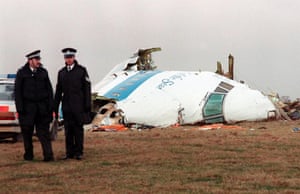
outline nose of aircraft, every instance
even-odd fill
[[[223,108],[224,113],[225,121],[229,123],[246,120],[250,121],[254,121],[259,118],[263,119],[267,119],[271,116],[275,116],[274,113],[276,113],[276,109],[274,105],[267,96],[264,95],[260,92],[256,90],[252,90],[246,87],[235,87],[228,93],[224,101]]]

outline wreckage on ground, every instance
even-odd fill
[[[124,62],[116,66],[97,84],[93,87],[94,97],[94,101],[99,114],[93,124],[98,125],[124,124],[129,125],[136,124],[140,126],[165,127],[178,124],[182,125],[186,124],[205,123],[233,123],[243,121],[253,121],[264,120],[276,117],[277,113],[276,108],[269,98],[257,90],[251,89],[247,85],[233,80],[233,72],[229,77],[223,76],[218,66],[219,73],[204,71],[164,71],[156,69],[150,54],[155,51],[160,51],[160,48],[152,48],[150,49],[140,49],[135,55]]]

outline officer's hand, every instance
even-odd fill
[[[58,113],[57,112],[53,112],[54,117],[57,121],[58,119]]]

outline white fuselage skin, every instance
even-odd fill
[[[110,98],[116,98],[118,108],[122,109],[126,118],[126,122],[159,127],[166,127],[177,123],[182,124],[192,124],[200,122],[204,122],[211,123],[220,121],[230,123],[247,120],[247,121],[262,120],[267,119],[276,109],[271,101],[267,97],[257,90],[251,89],[246,85],[211,72],[166,71],[119,71],[107,76],[98,84],[92,89],[100,96],[104,96]],[[219,109],[220,111],[217,117],[209,113]],[[213,93],[217,95],[215,101],[212,97],[208,102],[209,96]],[[223,96],[223,101],[218,99]]]

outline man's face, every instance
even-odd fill
[[[64,59],[66,64],[68,65],[72,65],[74,63],[75,57],[73,56],[65,56]]]
[[[36,68],[40,67],[40,58],[33,58],[29,60],[29,63],[32,68]]]

